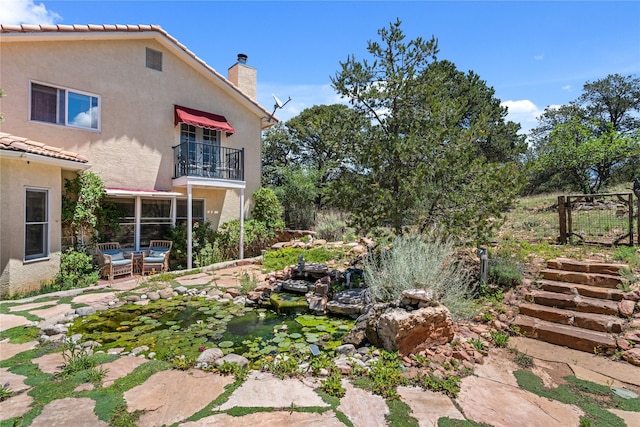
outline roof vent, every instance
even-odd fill
[[[237,61],[242,64],[246,64],[247,62],[248,56],[245,54],[240,53],[240,54],[237,55]]]

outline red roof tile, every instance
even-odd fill
[[[6,133],[0,132],[0,150],[16,151],[21,152],[40,155],[53,158],[72,161],[80,163],[88,163],[88,159],[85,157],[77,153],[64,150],[58,147],[49,146],[43,143],[16,136]]]

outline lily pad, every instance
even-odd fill
[[[231,341],[223,341],[217,344],[221,348],[229,348],[234,346],[234,343]]]

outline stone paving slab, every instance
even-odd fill
[[[465,418],[455,406],[451,399],[442,393],[438,393],[416,387],[411,387],[399,386],[398,391],[400,399],[408,405],[412,410],[411,416],[417,419],[420,427],[434,427],[438,425],[438,419],[445,417],[453,419],[464,420]]]
[[[632,412],[615,409],[608,409],[608,410],[619,417],[623,419],[627,426],[628,427],[640,427],[640,415],[636,412]]]
[[[345,425],[337,419],[332,411],[328,411],[321,414],[315,413],[280,411],[274,412],[261,412],[239,417],[235,417],[227,414],[218,414],[207,417],[195,422],[191,422],[180,424],[180,427],[245,427],[249,426],[272,427],[344,427]],[[362,426],[354,425],[354,427],[368,427]]]
[[[34,399],[26,393],[21,393],[16,395],[15,395],[4,401],[0,403],[0,421],[2,421],[17,417],[20,417],[30,410],[30,407]]]
[[[111,362],[100,365],[100,366],[107,371],[103,380],[103,387],[108,387],[114,383],[117,379],[125,377],[139,366],[147,362],[149,360],[139,357],[127,356],[123,356]]]
[[[456,401],[467,419],[477,422],[484,423],[497,427],[529,426],[533,427],[544,426],[578,426],[583,412],[577,407],[541,397],[515,387],[486,379],[473,376],[469,376],[462,380],[460,391]]]
[[[0,368],[0,385],[9,384],[8,388],[13,392],[16,393],[29,389],[30,387],[23,382],[28,377],[10,372],[8,368]]]
[[[41,414],[35,418],[30,427],[108,427],[107,423],[98,419],[94,412],[95,405],[95,401],[89,398],[65,398],[63,399],[55,400],[46,405],[43,409]]]
[[[384,398],[359,388],[354,387],[349,381],[342,379],[342,385],[346,390],[345,396],[340,399],[340,404],[337,409],[347,416],[354,426],[373,427],[385,427],[387,424],[385,419],[385,415],[389,414],[389,409]]]
[[[34,310],[30,311],[30,313],[43,319],[47,319],[61,315],[65,315],[70,312],[74,311],[70,304],[59,304],[61,305],[56,305],[52,307],[38,310]]]
[[[29,342],[20,344],[16,344],[5,341],[0,341],[0,361],[8,359],[22,352],[30,350],[35,348],[38,346],[38,342],[34,341]]]
[[[113,292],[103,292],[101,293],[91,293],[79,295],[73,298],[71,302],[78,304],[86,304],[90,306],[99,305],[107,306],[117,295]]]
[[[489,356],[484,358],[484,364],[474,366],[474,374],[479,377],[489,379],[513,386],[517,388],[517,381],[512,372],[520,369],[519,366],[508,357],[508,350],[492,348],[489,352]]]
[[[125,392],[124,396],[129,413],[138,410],[145,411],[141,416],[137,424],[140,427],[154,427],[176,423],[186,419],[203,408],[215,399],[224,391],[224,387],[235,381],[232,375],[225,376],[193,369],[188,371],[166,370],[154,374],[143,383]]]
[[[42,356],[38,358],[32,360],[33,363],[37,364],[40,370],[45,373],[54,374],[62,372],[62,368],[65,362],[62,353],[51,353]]]
[[[9,311],[11,312],[18,311],[28,311],[30,310],[47,306],[52,306],[56,304],[56,300],[51,300],[49,301],[45,301],[22,304],[21,304],[9,307]]]
[[[624,362],[618,362],[610,360],[600,356],[555,345],[544,342],[523,337],[510,337],[509,344],[518,350],[528,355],[537,359],[553,361],[562,361],[568,364],[582,367],[622,382],[640,386],[640,367]]]
[[[18,326],[32,325],[30,324],[34,323],[23,316],[10,314],[6,314],[2,313],[4,314],[0,314],[0,331],[4,331]]]
[[[293,405],[299,407],[307,407],[311,406],[322,407],[330,406],[322,400],[318,394],[314,392],[312,388],[297,379],[287,379],[281,380],[272,374],[263,372],[251,371],[245,381],[238,389],[233,392],[228,401],[224,403],[218,408],[213,409],[222,411],[236,407],[262,407],[287,408]]]
[[[624,387],[626,384],[602,374],[583,367],[579,365],[570,364],[569,366],[573,372],[575,376],[579,379],[589,381],[598,384],[611,387]],[[640,418],[640,414],[638,414],[639,419]]]

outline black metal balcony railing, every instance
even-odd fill
[[[237,149],[210,144],[198,143],[183,143],[174,147],[174,178],[185,176],[189,176],[244,181],[244,149]]]

